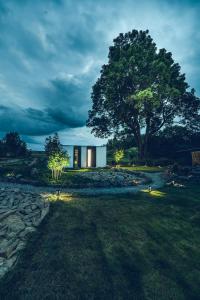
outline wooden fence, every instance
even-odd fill
[[[192,165],[200,165],[200,151],[194,151],[196,152],[192,152]]]

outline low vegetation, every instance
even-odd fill
[[[60,199],[53,196],[49,215],[39,228],[38,232],[31,237],[23,255],[12,273],[8,274],[0,284],[1,299],[11,300],[16,299],[105,299],[148,299],[163,300],[174,299],[178,300],[199,299],[200,289],[200,266],[199,262],[200,252],[200,217],[199,210],[200,188],[196,186],[189,186],[185,189],[168,187],[159,191],[145,192],[136,195],[82,198],[61,194]]]

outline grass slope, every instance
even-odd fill
[[[31,237],[24,253],[13,272],[6,276],[0,285],[0,299],[30,300],[45,299],[148,299],[159,300],[199,299],[200,287],[200,188],[193,186],[185,189],[168,188],[149,194],[145,192],[137,195],[128,196],[89,198],[75,198],[64,196],[60,201],[52,201],[50,213],[37,232]]]

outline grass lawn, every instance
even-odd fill
[[[200,187],[192,186],[184,189],[168,188],[149,194],[144,192],[137,195],[87,198],[75,198],[68,196],[62,196],[60,201],[52,201],[50,213],[41,225],[36,233],[31,236],[23,255],[12,273],[8,274],[0,284],[0,299],[12,300],[75,299],[147,299],[160,300],[199,299],[200,287]]]
[[[141,166],[130,166],[132,167],[126,166],[121,166],[118,168],[116,169],[126,169],[132,171],[137,171],[152,172],[156,172],[163,171],[164,169],[164,167],[150,166],[142,165],[144,166],[139,165]],[[67,172],[72,174],[75,173],[84,172],[95,171],[102,170],[106,172],[112,170],[109,168],[94,168],[96,169],[88,168],[80,168],[82,169],[67,170]]]
[[[125,169],[133,171],[149,172],[160,172],[164,171],[165,168],[163,167],[153,166],[149,166],[143,165],[145,166],[138,166],[126,167],[122,167],[120,168]]]

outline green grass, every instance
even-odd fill
[[[145,299],[161,300],[199,299],[200,287],[200,187],[191,186],[184,189],[170,188],[170,187],[150,193],[145,192],[135,195],[80,198],[61,194],[61,199],[57,201],[52,197],[50,213],[35,234],[31,236],[28,245],[14,270],[8,274],[0,284],[0,299],[30,300],[45,299]]]
[[[120,168],[125,169],[133,171],[149,172],[161,172],[166,168],[162,167],[153,166],[149,166],[143,165],[145,166],[138,166],[126,167],[122,167]]]
[[[127,167],[129,166],[123,167],[125,166],[121,166],[117,169],[121,170],[120,169],[135,171],[150,172],[160,172],[164,170],[165,169],[164,167],[150,166],[142,165],[144,166],[135,166]],[[105,171],[110,171],[110,168],[97,168],[93,169],[89,168],[83,168],[81,169],[67,170],[66,173],[71,175],[80,173],[81,172],[85,172],[96,171],[101,170],[107,172]]]

